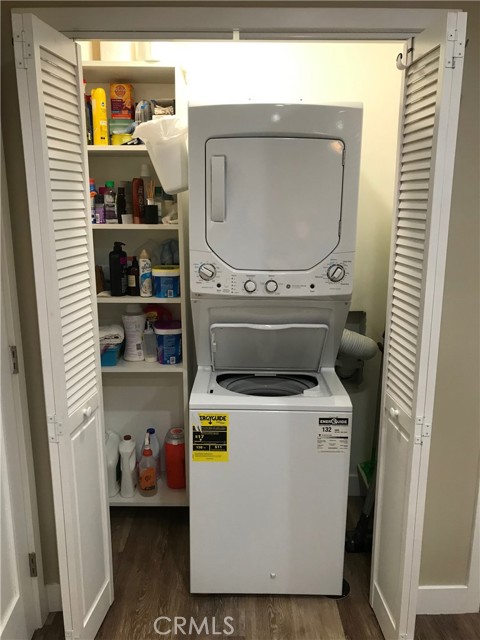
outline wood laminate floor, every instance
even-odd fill
[[[95,640],[149,640],[154,638],[206,640],[212,638],[229,638],[233,640],[382,640],[382,635],[368,602],[370,554],[346,554],[345,577],[350,582],[351,592],[347,598],[335,600],[324,597],[264,596],[191,596],[188,590],[188,508],[112,508],[111,514],[115,593],[115,600]],[[478,640],[480,636],[480,617],[474,614],[457,616],[418,616],[415,640]],[[180,631],[160,635],[155,632],[153,624],[158,616],[194,618],[199,625],[207,617],[209,634],[192,632],[184,634]],[[36,632],[33,640],[64,640],[62,613],[50,614],[45,626]],[[349,520],[355,523],[360,501],[354,499],[349,501]],[[224,628],[223,619],[229,615],[233,619],[234,632],[231,636],[220,633]],[[164,632],[173,626],[164,620],[158,630]],[[215,629],[211,628],[213,616],[217,622]]]

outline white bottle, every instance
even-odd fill
[[[142,249],[140,253],[138,263],[139,261],[140,295],[142,297],[152,297],[153,293],[152,282],[152,269],[150,256],[146,249]]]
[[[121,464],[121,480],[120,493],[122,497],[129,498],[134,496],[137,482],[137,469],[135,451],[135,439],[130,435],[125,435],[119,445],[119,449]]]
[[[127,361],[137,362],[144,360],[143,341],[143,332],[145,324],[145,316],[139,305],[127,305],[126,313],[122,317],[125,333],[125,348],[123,358]]]
[[[105,451],[107,466],[108,489],[109,497],[115,496],[120,491],[120,462],[119,455],[120,435],[113,431],[107,430],[105,434]]]

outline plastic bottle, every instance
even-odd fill
[[[161,477],[160,476],[161,464],[161,448],[159,440],[157,436],[155,428],[151,427],[147,428],[145,433],[149,438],[149,442],[153,457],[154,457],[157,471],[157,478]],[[144,440],[143,438],[142,441],[138,441],[136,445],[137,458],[138,462],[141,460],[143,454]]]
[[[142,337],[145,324],[145,316],[142,311],[140,305],[127,305],[126,313],[122,317],[125,333],[125,348],[123,358],[127,361],[137,362],[144,360],[143,345]]]
[[[149,441],[149,434],[146,434],[145,439],[145,443],[142,457],[139,463],[138,470],[139,481],[138,484],[138,490],[141,495],[147,497],[154,496],[157,492],[157,480],[156,463]]]
[[[172,489],[183,489],[186,485],[185,462],[185,452],[184,429],[174,427],[169,430],[165,439],[165,469],[167,482],[167,486]]]
[[[105,185],[106,189],[104,196],[105,212],[105,222],[108,224],[117,224],[118,222],[116,211],[115,203],[116,195],[113,181],[106,181]]]
[[[144,332],[143,337],[143,345],[145,360],[147,362],[157,362],[157,340],[156,335],[150,323],[147,321],[147,327]]]
[[[89,181],[90,196],[91,210],[91,218],[92,224],[96,224],[95,198],[97,194],[95,183],[94,179],[90,178]]]
[[[117,191],[115,202],[115,211],[118,223],[118,224],[122,224],[127,223],[125,219],[126,213],[126,205],[125,188],[120,186]]]
[[[135,439],[130,435],[125,435],[119,445],[120,460],[121,466],[121,479],[120,492],[121,496],[126,498],[133,497],[135,493],[135,489],[137,482],[137,472],[135,454]]]
[[[86,129],[86,136],[88,145],[93,145],[93,132],[92,113],[91,96],[86,94],[86,80],[83,80],[84,96],[85,109]]]
[[[95,206],[95,224],[105,224],[104,196],[101,193],[94,196]]]
[[[153,293],[152,278],[152,269],[150,256],[146,249],[142,249],[139,258],[140,280],[140,297],[152,297]]]
[[[132,296],[140,296],[139,277],[139,267],[138,262],[135,256],[132,259],[132,264],[127,270],[127,295]]]
[[[113,431],[109,430],[105,433],[105,451],[107,466],[108,489],[109,497],[113,497],[119,492],[120,488],[121,473],[120,464],[119,446],[121,440],[120,435]]]
[[[94,88],[91,93],[93,128],[93,145],[109,145],[107,116],[106,95],[104,88]]]
[[[114,248],[109,254],[110,279],[111,296],[124,296],[127,292],[127,253],[121,249],[124,243],[120,242],[114,242]]]

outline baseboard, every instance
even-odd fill
[[[475,598],[472,593],[473,590],[466,585],[425,585],[419,587],[417,606],[417,614],[451,614],[478,613],[478,600],[475,604]]]
[[[62,604],[60,584],[58,583],[54,583],[45,585],[46,589],[48,605],[49,612],[62,611]]]

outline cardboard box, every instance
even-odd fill
[[[110,86],[111,114],[112,119],[118,118],[129,119],[134,119],[134,113],[135,109],[133,88],[131,84],[121,83],[111,83]]]

